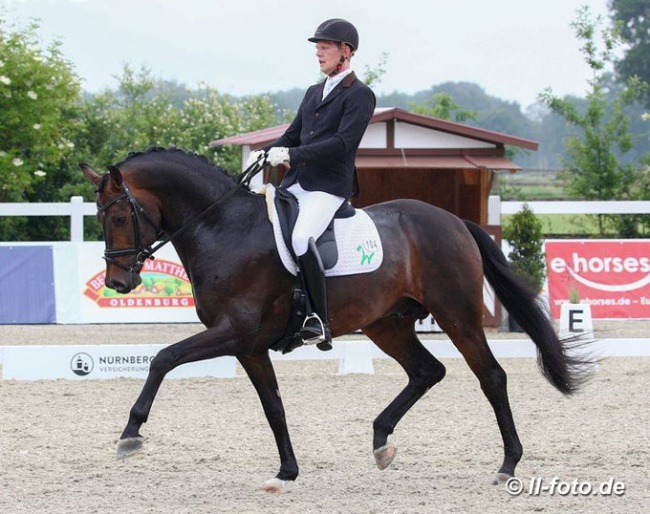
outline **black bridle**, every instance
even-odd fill
[[[156,230],[156,241],[166,234],[162,228],[156,226],[155,222],[139,204],[124,180],[120,183],[121,194],[104,204],[97,203],[98,213],[104,212],[119,201],[127,200],[131,208],[131,216],[134,235],[135,247],[123,249],[105,249],[103,258],[108,262],[130,273],[136,274],[140,273],[147,259],[155,259],[153,254],[187,229],[192,224],[204,217],[236,192],[240,188],[248,188],[251,180],[266,164],[265,160],[254,162],[241,174],[233,186],[204,210],[186,222],[171,235],[164,238],[155,245],[142,243],[142,234],[140,216]],[[130,255],[136,255],[134,263],[129,267],[114,259]]]
[[[104,253],[104,258],[107,262],[116,266],[128,272],[136,274],[140,272],[144,264],[147,259],[153,259],[153,253],[158,249],[153,247],[149,244],[142,244],[141,215],[156,231],[156,240],[158,240],[164,233],[154,222],[144,209],[137,202],[126,182],[122,181],[119,187],[123,193],[103,205],[98,204],[98,213],[107,211],[110,207],[123,200],[127,200],[131,208],[131,216],[134,235],[134,247],[122,249],[106,249]],[[135,254],[136,258],[134,264],[129,267],[117,261],[116,258]]]

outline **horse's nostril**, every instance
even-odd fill
[[[127,285],[119,280],[115,279],[107,279],[106,281],[106,285],[107,287],[116,291],[120,293],[125,293],[129,292],[129,289]]]

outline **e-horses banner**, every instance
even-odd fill
[[[557,319],[560,315],[560,306],[572,297],[580,302],[591,305],[592,317],[596,319],[634,318],[639,319],[650,319],[650,240],[547,240],[545,246],[548,276],[549,296],[552,318]]]

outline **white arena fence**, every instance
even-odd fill
[[[533,201],[529,202],[503,201],[497,196],[490,196],[488,204],[488,225],[501,225],[501,216],[513,214],[521,210],[526,203],[535,214],[650,214],[650,201]],[[70,218],[71,242],[80,242],[84,240],[83,229],[85,216],[95,216],[97,211],[95,202],[84,202],[81,196],[72,196],[69,203],[0,203],[0,217],[7,216],[65,216]]]
[[[533,201],[529,202],[503,201],[497,196],[490,196],[488,206],[488,225],[501,225],[501,216],[513,214],[521,210],[526,203],[535,214],[650,214],[650,201]],[[65,216],[70,218],[71,242],[80,242],[84,240],[83,229],[85,216],[95,216],[97,211],[95,202],[84,202],[81,196],[72,196],[69,203],[0,203],[0,216]]]
[[[0,203],[0,216],[66,216],[70,218],[71,237],[69,242],[16,243],[0,242],[0,249],[16,249],[39,246],[49,247],[50,259],[54,262],[51,281],[57,284],[50,323],[129,323],[158,322],[162,317],[168,322],[197,322],[190,293],[185,290],[183,270],[174,265],[175,252],[158,256],[155,272],[174,282],[178,288],[177,295],[164,298],[141,297],[127,300],[102,295],[103,242],[84,242],[84,217],[96,215],[96,203],[83,201],[82,197],[72,197],[69,203]],[[300,349],[286,356],[274,354],[276,360],[297,360],[334,359],[339,361],[339,373],[373,373],[372,359],[386,357],[368,341],[344,341],[335,342],[335,350],[325,354],[312,348]],[[536,214],[650,214],[650,201],[624,202],[555,202],[525,202]],[[78,353],[88,353],[72,347],[65,349],[58,347],[61,361],[58,377],[38,376],[30,364],[25,372],[12,370],[6,378],[65,378],[66,374],[73,378],[85,378]],[[650,340],[642,339],[615,340],[609,339],[598,342],[602,356],[635,355],[650,355]],[[532,357],[535,352],[529,339],[489,341],[496,356],[511,357]],[[500,225],[501,216],[516,213],[523,207],[524,202],[502,202],[499,197],[492,196],[489,202],[489,225]],[[33,348],[0,347],[0,364],[8,364],[7,359],[21,363],[34,362],[30,352],[45,351],[45,347]],[[450,341],[425,341],[426,346],[440,357],[459,357]],[[146,349],[141,357],[128,357],[139,365],[132,366],[141,377],[147,366],[140,366],[141,361],[156,353],[159,347]],[[231,363],[217,372],[201,369],[196,371],[198,375],[233,376],[234,368]],[[178,316],[161,315],[161,307],[168,307],[170,303],[180,306]],[[82,359],[96,360],[98,366],[111,360],[103,354],[98,356],[86,355]],[[33,301],[34,297],[42,298],[39,291],[24,294],[27,304],[46,303]],[[417,329],[422,332],[430,332],[434,327],[425,320]],[[118,369],[107,365],[104,370],[111,372],[120,374]],[[17,310],[23,310],[13,296],[10,303],[17,303]],[[88,378],[99,378],[97,369]],[[32,263],[33,256],[28,256],[25,265]],[[109,353],[114,350],[104,347]],[[70,351],[77,352],[70,357]],[[133,314],[125,315],[128,310]]]

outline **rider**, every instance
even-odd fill
[[[307,293],[309,313],[300,332],[304,344],[317,344],[321,350],[331,349],[331,335],[328,325],[327,299],[323,267],[315,242],[328,226],[337,210],[352,196],[357,185],[355,162],[356,152],[376,106],[374,92],[356,77],[350,66],[351,59],[358,48],[359,38],[356,28],[346,20],[337,18],[327,20],[318,26],[313,37],[307,39],[315,44],[319,66],[326,79],[308,89],[293,121],[282,136],[263,149],[251,154],[246,167],[264,158],[272,166],[284,165],[289,168],[280,186],[285,188],[298,198],[299,214],[292,236],[292,246],[298,261],[299,273]]]

